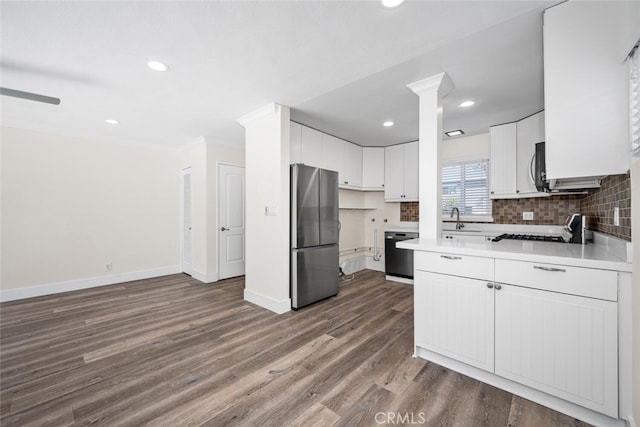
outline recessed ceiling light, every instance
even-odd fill
[[[383,124],[384,127],[390,127],[394,126],[394,122],[392,121],[385,121]]]
[[[455,130],[453,131],[445,132],[445,136],[446,135],[449,137],[458,136],[463,134],[465,133],[461,130]]]
[[[161,62],[157,61],[149,61],[148,63],[147,61],[147,66],[151,69],[157,71],[164,72],[169,70],[169,67],[165,64]]]
[[[468,101],[465,101],[458,105],[461,107],[469,107],[475,104],[475,102],[470,100],[466,100]]]
[[[108,124],[113,125],[118,125],[119,123],[120,122],[114,119],[107,119],[104,121]]]
[[[386,7],[389,8],[393,8],[398,6],[404,2],[406,0],[381,0],[382,4]]]

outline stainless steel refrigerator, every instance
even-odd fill
[[[290,287],[292,308],[297,309],[320,300],[337,295],[339,282],[338,216],[338,172],[294,163],[291,167],[291,238]]]

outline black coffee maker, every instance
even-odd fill
[[[572,234],[569,240],[569,243],[585,244],[589,241],[593,241],[593,233],[587,229],[588,225],[587,216],[577,213],[575,213],[568,216],[565,225],[566,230]]]

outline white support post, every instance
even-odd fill
[[[290,253],[289,232],[289,187],[290,108],[271,103],[236,120],[245,128],[246,231],[245,256],[246,254],[244,299],[278,313],[283,313],[291,309],[289,290],[289,259]]]
[[[420,205],[419,230],[421,239],[433,239],[440,238],[442,227],[442,220],[441,216],[442,202],[441,168],[442,118],[443,112],[441,98],[447,95],[453,88],[453,84],[446,73],[442,73],[407,85],[407,87],[419,96],[419,201]]]

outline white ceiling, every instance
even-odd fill
[[[417,97],[406,88],[406,84],[446,71],[456,87],[444,101],[445,130],[461,128],[469,134],[486,132],[489,125],[515,120],[542,109],[542,10],[558,1],[427,1],[412,0],[390,11],[374,1],[219,2],[1,2],[0,86],[62,98],[61,105],[55,106],[2,96],[1,117],[4,125],[131,144],[175,148],[189,144],[200,137],[242,147],[244,131],[235,119],[272,101],[292,107],[292,119],[362,145],[385,145],[417,139]],[[170,73],[149,71],[145,63],[154,58],[170,65]],[[465,111],[456,105],[468,97],[478,103]],[[398,124],[389,130],[380,124],[389,118]],[[106,125],[105,118],[119,119],[120,125]]]

